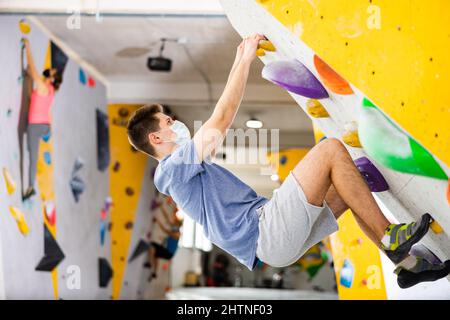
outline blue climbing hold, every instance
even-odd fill
[[[49,140],[51,136],[51,132],[49,131],[48,133],[42,136],[43,141],[47,143]]]
[[[50,152],[47,151],[43,153],[44,160],[47,165],[51,165],[51,156]]]
[[[287,161],[287,157],[284,155],[280,157],[280,163],[281,165],[285,165]]]
[[[86,85],[87,81],[86,75],[82,68],[79,68],[79,80],[81,84]]]

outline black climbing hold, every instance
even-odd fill
[[[104,258],[99,258],[98,263],[99,261],[99,286],[103,288],[108,286],[108,284],[111,279],[113,275],[113,271],[108,261]]]
[[[37,271],[43,271],[50,272],[54,270],[57,266],[65,257],[65,256],[55,239],[48,229],[44,223],[44,256],[37,265],[35,269]]]
[[[133,251],[133,252],[128,261],[128,262],[132,262],[134,260],[142,254],[146,252],[149,248],[150,247],[149,243],[148,243],[142,239],[138,242],[138,243]]]
[[[118,172],[120,169],[120,162],[116,161],[114,164],[113,169],[114,172]]]

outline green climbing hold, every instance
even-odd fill
[[[384,166],[396,171],[430,177],[444,180],[448,179],[447,175],[429,152],[417,142],[405,133],[394,123],[389,119],[370,101],[366,98],[364,98],[360,115],[359,126],[359,136],[362,146],[369,156]]]

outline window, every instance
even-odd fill
[[[180,246],[187,248],[194,248],[205,251],[212,251],[212,243],[208,240],[204,234],[202,226],[193,220],[186,214],[180,210],[176,214],[180,214],[183,219],[183,224],[181,232]]]

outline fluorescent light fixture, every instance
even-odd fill
[[[248,128],[256,128],[254,129],[262,128],[263,126],[263,122],[254,118],[250,118],[252,119],[247,120],[246,125]]]

